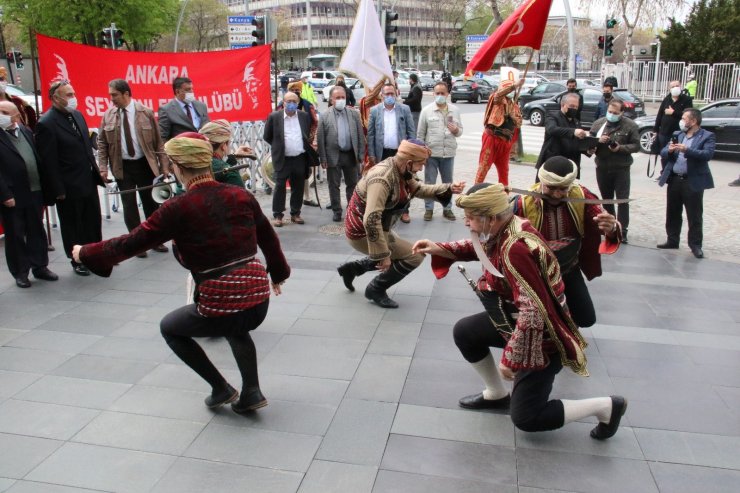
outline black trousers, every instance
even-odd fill
[[[146,157],[136,160],[123,160],[123,177],[119,180],[117,179],[118,186],[121,191],[134,189],[135,188],[151,185],[155,177],[150,167]],[[141,224],[137,201],[136,197],[137,193],[120,194],[123,207],[124,221],[129,232]],[[149,218],[157,209],[159,206],[152,197],[151,190],[137,192],[141,199],[142,207],[144,211],[145,218]]]
[[[231,348],[242,378],[242,392],[259,387],[256,349],[249,333],[260,325],[265,318],[268,310],[269,300],[247,310],[226,317],[204,317],[198,314],[195,304],[186,305],[166,315],[160,323],[161,333],[168,345],[179,358],[209,383],[215,391],[224,390],[228,384],[210,360],[199,344],[192,339],[196,337],[225,337]]]
[[[75,198],[67,198],[56,202],[59,218],[64,250],[68,258],[72,259],[72,247],[77,244],[81,245],[102,241],[102,224],[100,204],[97,191],[87,197]]]
[[[47,237],[44,229],[42,196],[41,192],[32,192],[33,204],[22,207],[6,207],[0,204],[0,210],[5,231],[5,254],[8,267],[11,274],[14,278],[28,276],[30,269],[36,270],[48,265]]]
[[[677,175],[672,175],[667,182],[667,198],[666,223],[667,243],[674,245],[679,245],[682,226],[682,212],[685,207],[688,223],[688,243],[690,247],[702,247],[703,239],[703,191],[695,192],[690,189],[688,179],[682,178]]]
[[[577,266],[566,273],[562,273],[562,278],[564,283],[566,300],[571,316],[578,327],[589,327],[595,324],[596,320],[596,316],[594,306],[584,278],[579,267]]]
[[[518,429],[529,432],[553,430],[562,427],[564,423],[564,409],[561,400],[549,400],[555,376],[562,367],[558,354],[551,354],[548,366],[541,370],[517,371],[511,395],[510,413],[512,421]],[[455,342],[466,361],[473,363],[480,361],[488,355],[491,347],[503,348],[507,343],[492,324],[487,313],[483,312],[460,320],[454,325],[453,334]]]
[[[668,143],[671,137],[671,134],[662,135],[664,134],[658,134],[656,138],[658,139],[659,147],[661,151]],[[666,161],[661,157],[660,159],[661,165],[661,172],[662,172],[666,165]]]
[[[304,189],[308,164],[306,153],[293,157],[286,157],[281,170],[275,172],[275,187],[273,193],[273,216],[276,218],[282,218],[285,210],[286,192],[286,182],[290,180],[291,189],[290,204],[290,216],[300,215],[302,205]]]
[[[334,212],[341,212],[342,210],[340,187],[342,176],[344,176],[345,186],[345,193],[347,204],[348,204],[352,196],[354,190],[359,180],[359,169],[354,151],[340,151],[337,166],[327,168],[327,176],[331,207]]]
[[[603,199],[628,199],[630,192],[630,168],[620,168],[612,169],[608,166],[597,166],[596,171],[596,176],[599,189]],[[605,204],[604,209],[611,214],[616,216],[621,225],[624,232],[626,232],[629,226],[629,203],[618,204],[617,212],[615,215],[615,206],[612,204]]]

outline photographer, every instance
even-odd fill
[[[595,149],[596,175],[598,186],[603,199],[628,199],[630,191],[630,168],[633,162],[632,154],[640,150],[638,126],[631,120],[623,116],[624,102],[614,96],[608,104],[606,116],[595,121],[590,131],[591,135],[599,138],[599,144]],[[619,204],[617,215],[615,212],[615,206],[610,204],[603,205],[605,209],[612,215],[616,215],[622,227],[622,242],[627,244],[627,235],[629,223],[629,204]]]

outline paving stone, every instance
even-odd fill
[[[245,427],[310,435],[324,436],[335,414],[336,407],[329,405],[302,403],[269,399],[269,405],[258,412],[245,415],[236,414],[224,408],[225,412],[216,414],[212,422],[217,424],[240,427]]]
[[[123,383],[135,383],[154,368],[156,363],[90,355],[78,355],[70,358],[63,364],[57,367],[52,373],[56,375],[78,378]]]
[[[210,386],[199,376],[191,369],[179,361],[178,364],[165,363],[149,367],[142,378],[138,379],[138,384],[148,386],[197,391],[202,392],[206,394],[211,392]],[[233,384],[237,382],[241,382],[240,372],[233,370],[220,371],[224,377]]]
[[[23,435],[62,440],[68,440],[93,419],[99,412],[94,410],[59,405],[16,400],[11,399],[0,404],[0,432],[11,433]]]
[[[97,409],[106,409],[117,399],[132,387],[128,384],[116,383],[48,375],[38,380],[24,390],[15,395],[15,399],[51,403]]]
[[[268,400],[274,399],[278,400],[308,403],[338,407],[346,392],[349,382],[344,380],[338,380],[297,376],[291,375],[284,375],[268,373],[260,376],[261,388]]]
[[[662,430],[636,428],[635,434],[647,460],[659,462],[664,462],[740,470],[740,437],[733,437]]]
[[[352,323],[348,323],[344,321],[333,321],[309,319],[299,319],[287,332],[292,334],[321,337],[344,338],[367,340],[372,339],[378,325],[375,323],[365,323],[359,320]]]
[[[176,458],[171,456],[129,450],[75,443],[66,443],[25,478],[30,480],[86,488],[127,493],[148,492],[170,468]]]
[[[585,440],[596,424],[596,420],[592,418],[591,422],[575,422],[566,424],[563,428],[552,431],[529,433],[516,429],[516,444],[518,448],[534,449],[542,451],[554,451],[570,452],[577,451],[581,454],[643,460],[646,458],[635,436],[636,431],[624,425],[626,421],[622,422],[616,435],[607,441]]]
[[[349,387],[347,394],[348,398],[388,402],[398,402],[401,395],[411,361],[410,357],[390,356],[386,355],[366,354],[363,359]]]
[[[11,341],[16,338],[29,332],[25,330],[7,329],[0,328],[0,346],[8,345],[9,341]]]
[[[312,377],[342,379],[347,380],[351,379],[355,372],[368,343],[367,341],[319,337],[311,337],[292,335],[285,335],[273,350],[263,361],[261,370],[267,372]]]
[[[299,493],[343,493],[351,491],[355,493],[371,493],[377,472],[377,467],[314,460],[300,485]]]
[[[17,372],[15,372],[0,370],[0,401],[13,396],[14,395],[31,384],[42,376],[41,374]]]
[[[204,405],[204,400],[210,392],[198,392],[176,389],[135,385],[108,407],[109,410],[127,413],[207,423],[213,418],[214,413]]]
[[[122,358],[133,360],[142,360],[160,362],[165,360],[172,352],[162,338],[154,340],[144,340],[124,338],[115,338],[109,336],[93,344],[84,350],[84,354],[99,356]]]
[[[70,359],[71,355],[62,353],[22,348],[8,347],[3,347],[0,347],[0,369],[17,372],[36,373],[46,373],[53,370],[61,365],[66,361]]]
[[[4,478],[0,478],[0,492],[4,492],[9,490],[7,489],[10,488],[16,481],[12,479]]]
[[[373,353],[400,356],[412,356],[414,353],[421,326],[419,322],[402,322],[388,321],[384,320],[378,326],[374,336],[368,348],[368,353]]]
[[[71,354],[76,354],[81,352],[101,339],[101,337],[97,336],[62,332],[48,331],[36,329],[16,338],[5,346],[7,346]]]
[[[115,330],[110,334],[112,337],[123,338],[146,339],[157,339],[161,338],[159,324],[136,321],[130,321]]]
[[[64,443],[60,441],[33,437],[0,433],[0,477],[21,479],[23,477]]]
[[[493,486],[489,483],[471,480],[466,480],[429,475],[421,475],[380,469],[378,473],[373,490],[374,493],[447,493],[451,492],[460,493],[480,493],[489,491],[499,493],[517,493],[517,486],[511,485],[497,484]]]
[[[68,332],[95,335],[108,335],[123,325],[127,322],[125,318],[119,319],[93,315],[86,315],[74,312],[61,314],[38,327],[39,330]]]
[[[64,486],[38,482],[24,481],[18,480],[20,481],[15,482],[11,488],[5,491],[9,493],[91,493],[100,492],[103,490],[95,490]]]
[[[690,493],[709,490],[720,493],[729,493],[737,491],[737,486],[740,482],[740,471],[705,467],[650,462],[649,466],[661,491],[676,493]]]

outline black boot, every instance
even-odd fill
[[[387,289],[399,282],[417,266],[412,266],[403,261],[393,261],[391,266],[387,271],[380,274],[373,279],[368,285],[365,292],[365,297],[383,308],[398,308],[398,304],[387,296]]]
[[[359,260],[348,262],[339,266],[337,270],[339,274],[343,279],[344,284],[349,291],[354,292],[355,289],[352,283],[355,278],[365,273],[376,269],[376,262],[367,257]]]

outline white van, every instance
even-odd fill
[[[308,76],[308,81],[314,89],[323,89],[331,80],[336,78],[341,73],[334,71],[306,71],[301,73],[301,79]]]

